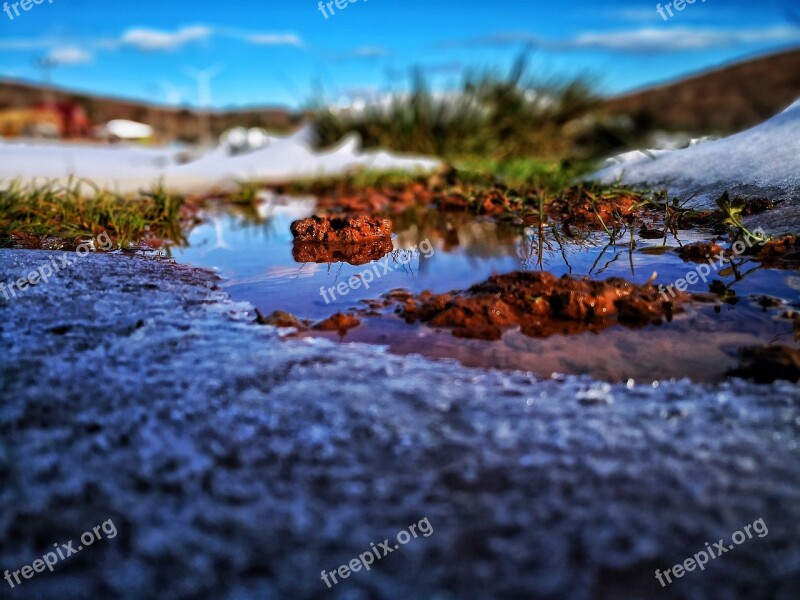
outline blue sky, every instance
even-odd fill
[[[664,21],[652,0],[593,1],[485,0],[359,0],[325,19],[314,0],[196,1],[179,3],[166,0],[45,0],[14,17],[0,11],[0,77],[42,80],[47,74],[55,84],[80,90],[165,103],[194,105],[206,101],[192,69],[212,69],[217,73],[210,84],[211,102],[216,107],[274,104],[301,105],[320,89],[332,101],[349,95],[405,89],[411,67],[422,67],[437,88],[456,87],[466,69],[507,68],[523,47],[531,48],[532,70],[543,77],[584,73],[596,78],[603,93],[611,94],[634,89],[751,55],[800,45],[800,20],[786,17],[792,12],[800,16],[800,0],[698,0]],[[44,71],[38,66],[44,58],[52,67]]]

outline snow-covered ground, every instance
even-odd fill
[[[796,231],[800,230],[800,118],[800,99],[783,112],[755,127],[723,139],[699,142],[681,150],[655,150],[650,152],[651,156],[639,151],[632,151],[609,160],[609,165],[592,177],[606,183],[621,181],[627,184],[645,186],[649,189],[668,189],[672,196],[693,196],[689,205],[701,208],[712,207],[715,199],[726,190],[734,194],[766,196],[785,201],[776,209],[752,219],[767,228],[775,230]]]
[[[225,188],[244,181],[284,181],[318,175],[336,175],[358,168],[389,170],[429,171],[438,168],[438,160],[415,156],[403,156],[382,152],[361,152],[359,136],[349,135],[333,149],[318,153],[311,146],[311,131],[306,127],[287,137],[272,137],[267,145],[251,152],[232,156],[223,148],[217,148],[191,162],[180,164],[181,151],[174,149],[154,149],[124,146],[99,146],[22,142],[0,142],[0,184],[19,179],[25,181],[66,180],[71,176],[86,179],[101,187],[125,193],[151,188],[162,181],[170,190],[181,192],[205,191],[216,188]]]
[[[611,385],[580,376],[539,379],[526,374],[468,369],[451,362],[388,355],[382,348],[357,344],[339,346],[324,340],[281,341],[271,328],[253,326],[241,318],[244,308],[214,289],[214,276],[165,261],[109,255],[88,255],[79,266],[7,303],[0,297],[0,570],[22,568],[60,544],[111,518],[119,536],[97,543],[0,597],[46,600],[82,598],[239,600],[293,598],[345,600],[431,598],[442,600],[509,598],[791,600],[800,588],[800,414],[798,387],[785,382],[762,386],[738,380],[714,385],[648,380]],[[329,590],[319,577],[425,517],[434,529]],[[761,518],[769,531],[663,588],[654,576]],[[0,250],[0,281],[7,281],[58,257],[58,253]]]

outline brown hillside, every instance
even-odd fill
[[[202,116],[193,110],[144,104],[134,101],[102,97],[13,81],[0,81],[0,110],[11,108],[23,108],[44,101],[72,101],[82,106],[94,124],[104,124],[113,119],[126,119],[151,124],[162,139],[196,142],[203,126]],[[294,128],[300,121],[301,115],[279,108],[258,108],[245,110],[211,111],[211,127],[214,134],[218,135],[233,126],[259,126],[278,131],[284,131]]]
[[[800,96],[800,50],[792,50],[741,62],[689,77],[680,81],[646,89],[607,100],[603,106],[611,112],[630,115],[634,118],[639,132],[654,129],[681,130],[699,133],[725,133],[738,131],[757,124],[779,112]],[[189,142],[197,141],[203,126],[203,116],[194,110],[145,104],[134,101],[96,96],[14,81],[0,81],[0,109],[23,108],[44,100],[73,101],[82,106],[95,124],[102,124],[112,119],[127,119],[151,124],[162,139],[174,139]],[[303,114],[279,108],[254,108],[243,110],[211,112],[212,131],[216,135],[233,126],[260,126],[279,131],[291,130],[301,121]]]
[[[613,112],[631,115],[642,128],[663,128],[669,130],[684,130],[696,132],[734,132],[753,126],[776,114],[800,96],[800,50],[792,50],[742,62],[693,76],[677,82],[647,89],[609,100],[605,106]]]

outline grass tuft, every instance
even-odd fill
[[[71,179],[65,184],[51,182],[24,185],[18,181],[13,181],[4,189],[0,189],[0,239],[6,242],[15,235],[49,236],[67,239],[94,237],[106,231],[120,248],[150,240],[156,240],[182,244],[186,242],[181,225],[181,211],[184,201],[182,197],[170,194],[161,186],[139,196],[123,196],[97,187],[85,180]],[[89,195],[85,193],[87,187],[92,191]]]
[[[446,94],[433,93],[419,70],[412,73],[409,94],[394,94],[388,102],[371,104],[362,110],[337,109],[323,96],[311,102],[310,108],[322,148],[333,145],[348,133],[357,132],[366,148],[381,147],[398,151],[435,155],[451,160],[466,156],[482,156],[500,160],[529,156],[556,158],[567,156],[596,156],[619,144],[618,136],[610,135],[600,113],[600,97],[594,93],[592,80],[586,77],[547,79],[533,76],[529,68],[527,56],[522,54],[509,73],[504,75],[493,71],[467,75],[458,91]]]

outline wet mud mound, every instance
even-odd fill
[[[800,269],[800,239],[794,235],[788,235],[769,241],[763,245],[755,258],[765,266],[772,268],[795,269]]]
[[[597,331],[618,323],[631,327],[638,327],[670,320],[677,305],[689,297],[684,295],[667,302],[653,286],[633,284],[621,278],[596,281],[565,276],[560,278],[545,272],[515,272],[504,275],[496,275],[464,292],[454,292],[436,295],[429,292],[405,298],[393,296],[402,303],[397,312],[409,323],[422,322],[430,326],[449,329],[458,337],[492,340],[500,339],[504,330],[519,327],[523,334],[533,337],[546,337],[556,334],[572,334],[584,331]]]
[[[769,383],[779,380],[786,380],[794,382],[800,381],[800,350],[784,345],[766,345],[743,348],[739,351],[740,362],[736,369],[730,371],[729,375],[753,380],[758,383]]]
[[[291,225],[291,232],[296,242],[334,244],[356,244],[381,238],[388,238],[392,233],[392,224],[389,219],[368,217],[369,216],[347,217],[329,217],[314,216],[296,221]]]
[[[335,217],[313,216],[292,223],[290,229],[294,239],[292,254],[295,261],[302,263],[337,263],[344,262],[354,265],[362,265],[380,259],[393,250],[391,237],[392,231],[392,222],[388,219],[364,216],[350,217]]]

